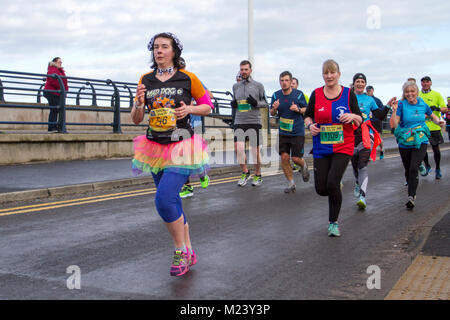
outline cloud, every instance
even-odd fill
[[[241,60],[247,59],[247,1],[237,0],[134,1],[84,1],[72,0],[52,1],[0,0],[2,28],[3,35],[0,39],[0,59],[3,69],[45,73],[47,62],[55,56],[61,56],[70,75],[135,82],[149,67],[150,55],[146,47],[151,36],[161,31],[171,31],[178,35],[185,48],[183,55],[188,63],[188,69],[196,73],[207,86],[213,89],[230,90]],[[364,72],[374,87],[383,87],[383,92],[375,91],[385,100],[400,88],[403,81],[411,75],[418,78],[427,73],[434,79],[434,89],[443,91],[449,87],[450,75],[448,58],[450,49],[447,39],[450,32],[450,3],[436,0],[424,2],[415,0],[327,1],[306,1],[286,0],[282,2],[259,0],[254,2],[255,78],[264,84],[268,93],[279,89],[278,74],[287,69],[300,78],[301,87],[308,93],[315,88],[322,85],[321,66],[324,59],[333,58],[340,63],[342,74],[341,82],[347,86],[355,72]]]

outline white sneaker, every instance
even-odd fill
[[[251,176],[250,172],[246,173],[242,173],[241,178],[240,176],[240,180],[239,180],[237,185],[241,187],[245,186],[250,178]]]
[[[307,166],[306,163],[305,164],[304,168],[302,168],[300,169],[302,176],[304,182],[308,182],[310,179],[310,174]]]
[[[255,175],[253,178],[252,186],[259,186],[262,184],[262,180],[263,181],[261,176],[259,176]]]

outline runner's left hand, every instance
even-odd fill
[[[293,102],[292,103],[290,107],[290,110],[296,112],[300,112],[300,110],[298,106]]]
[[[174,109],[175,111],[175,115],[177,118],[177,120],[183,119],[184,118],[190,114],[193,106],[192,104],[190,105],[186,105],[182,100],[180,103],[180,107]]]
[[[340,122],[347,124],[352,122],[354,119],[353,114],[349,113],[343,113],[339,118]]]
[[[257,107],[258,102],[257,101],[257,100],[250,95],[248,95],[250,96],[246,99],[248,103],[254,107]]]

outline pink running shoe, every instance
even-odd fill
[[[189,255],[180,250],[178,250],[174,252],[173,261],[170,270],[170,275],[173,276],[180,276],[186,274],[189,270],[189,264],[188,259],[189,261]]]
[[[192,248],[192,254],[189,255],[189,265],[190,267],[196,264],[197,262],[197,256],[194,250]]]

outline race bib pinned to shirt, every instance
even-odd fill
[[[344,142],[344,136],[342,123],[338,125],[332,125],[326,126],[324,125],[320,126],[320,138],[321,144],[339,144]]]
[[[150,110],[149,122],[149,126],[153,131],[162,132],[172,130],[176,128],[176,118],[174,109],[170,108],[161,108],[157,109]]]
[[[292,119],[288,119],[281,117],[280,118],[280,129],[284,131],[291,132],[293,131],[294,124],[294,120]]]
[[[238,100],[238,108],[237,108],[239,112],[247,112],[251,110],[251,106],[245,99],[243,100]]]

